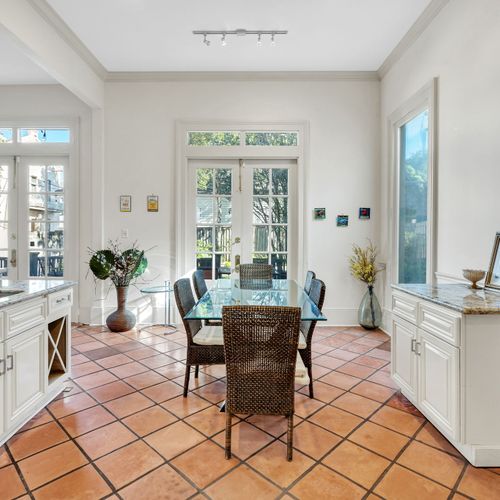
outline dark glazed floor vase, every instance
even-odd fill
[[[136,317],[132,312],[126,309],[128,289],[128,287],[116,287],[117,299],[117,310],[112,313],[107,317],[106,322],[109,329],[114,332],[122,332],[130,330],[136,325]]]
[[[380,327],[382,318],[382,311],[378,300],[373,290],[373,286],[368,286],[368,289],[363,298],[359,308],[358,319],[359,324],[365,329],[370,330]]]

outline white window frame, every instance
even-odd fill
[[[435,282],[437,226],[436,176],[437,172],[437,121],[436,107],[437,101],[437,78],[434,78],[401,106],[390,115],[388,126],[390,168],[389,183],[390,181],[389,192],[392,193],[389,212],[390,216],[391,238],[390,247],[392,251],[391,264],[391,282],[396,285],[399,281],[399,234],[400,170],[400,128],[425,110],[429,112],[428,183],[427,190],[427,242],[426,283],[431,284]]]
[[[0,143],[0,156],[23,157],[38,157],[42,156],[51,157],[63,156],[68,158],[68,168],[65,174],[65,191],[65,237],[65,257],[70,255],[75,257],[70,259],[65,259],[65,272],[63,278],[53,277],[39,278],[51,280],[72,280],[77,281],[79,276],[80,249],[79,240],[79,136],[80,123],[78,117],[16,117],[11,119],[3,116],[0,122],[0,128],[10,128],[17,129],[22,128],[39,129],[70,129],[70,143],[23,143],[17,142],[17,130],[13,134],[13,143]],[[73,200],[71,207],[66,201]],[[20,259],[19,252],[16,259]]]
[[[188,205],[189,201],[188,190],[188,164],[190,160],[203,159],[233,159],[256,160],[272,159],[295,160],[297,164],[297,173],[296,177],[297,187],[297,248],[291,248],[289,252],[296,251],[295,267],[290,274],[300,279],[304,274],[307,261],[307,250],[305,234],[306,221],[305,206],[305,194],[307,190],[307,166],[309,135],[309,122],[277,123],[203,122],[176,121],[176,159],[175,182],[176,190],[174,219],[176,224],[175,237],[176,258],[175,269],[176,278],[183,276],[193,269],[191,256],[192,252],[187,247],[187,231],[191,226],[191,222],[188,218]],[[188,131],[240,131],[240,146],[188,146],[187,141],[187,135]],[[257,131],[280,132],[293,131],[298,133],[298,146],[245,146],[244,141],[244,131]]]

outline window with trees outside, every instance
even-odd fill
[[[426,283],[427,279],[428,229],[429,215],[428,211],[429,151],[429,109],[421,112],[399,127],[399,174],[398,267],[398,283]]]

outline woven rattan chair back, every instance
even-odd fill
[[[188,344],[193,344],[193,338],[202,327],[202,324],[200,320],[186,320],[185,315],[195,306],[195,300],[192,292],[190,280],[187,278],[181,278],[174,283],[174,291],[176,303],[183,322],[184,327],[187,335]]]
[[[308,270],[310,271],[307,271],[306,277],[304,285],[304,289],[307,294],[311,293],[310,292],[312,281],[312,280],[316,278],[316,275],[314,271]]]
[[[252,414],[283,415],[289,418],[288,456],[291,460],[291,455],[294,403],[294,382],[301,309],[294,307],[264,306],[228,306],[223,308],[223,321],[224,349],[226,362],[227,384],[226,411],[227,415],[226,428],[226,456],[230,456],[231,435],[231,414]]]
[[[304,321],[300,323],[300,328],[306,340],[306,348],[298,350],[308,371],[310,381],[309,386],[309,392],[310,398],[314,398],[312,370],[312,340],[317,321]],[[321,280],[315,278],[312,279],[309,297],[321,312],[324,303],[326,292],[326,284]]]
[[[192,277],[194,289],[198,300],[207,292],[207,288],[205,279],[202,270],[198,270],[193,273]]]
[[[196,335],[202,327],[201,320],[186,320],[184,316],[194,307],[195,302],[191,287],[190,280],[186,278],[182,278],[175,282],[174,287],[174,292],[177,306],[183,322],[187,337],[187,345],[185,378],[183,396],[187,397],[189,383],[191,366],[195,366],[195,378],[198,378],[199,369],[199,365],[224,364],[224,349],[222,345],[198,345],[194,341]]]
[[[260,264],[241,264],[239,269],[240,271],[240,289],[267,289],[272,288],[272,283],[273,269],[272,265],[266,264]]]

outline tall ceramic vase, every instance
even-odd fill
[[[116,286],[117,300],[117,310],[112,313],[107,317],[106,322],[109,329],[114,332],[121,332],[130,330],[136,325],[136,317],[132,312],[126,309],[128,290],[128,286],[121,286],[123,287]]]
[[[364,328],[368,330],[376,329],[381,325],[382,315],[381,307],[373,289],[373,286],[369,285],[368,289],[363,298],[360,305],[358,315],[358,323]]]

